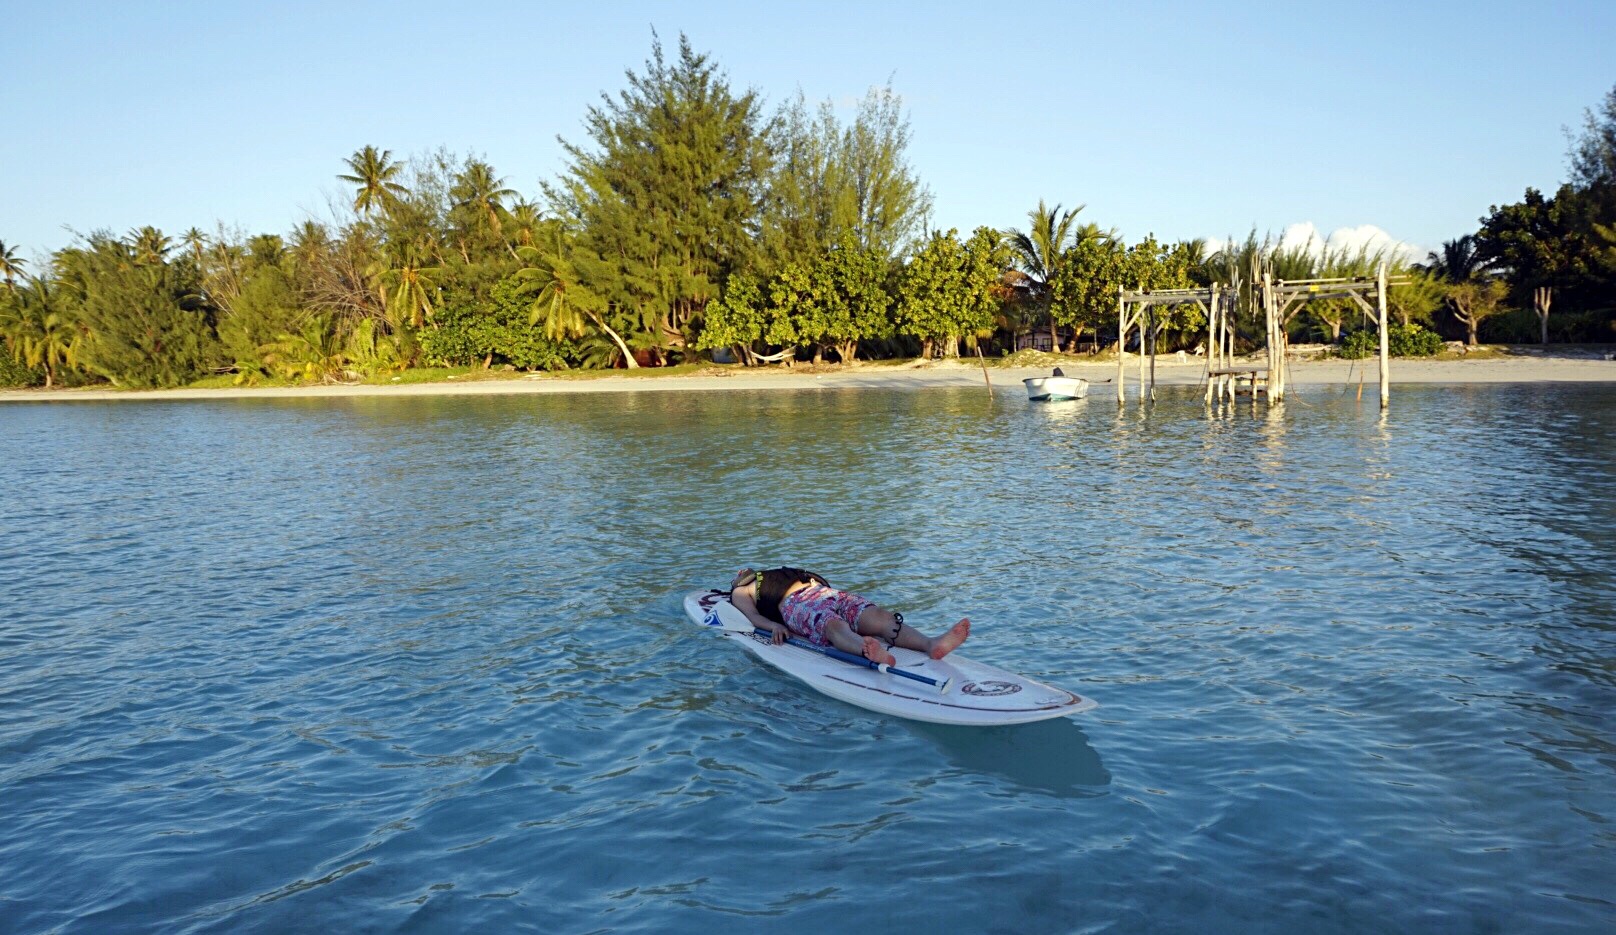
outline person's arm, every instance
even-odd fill
[[[756,606],[754,594],[756,585],[751,584],[736,588],[731,592],[731,603],[741,611],[754,626],[772,634],[774,644],[778,645],[784,642],[789,635],[788,628],[763,616]]]

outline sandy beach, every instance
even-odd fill
[[[968,362],[917,362],[901,365],[857,365],[851,368],[829,367],[764,368],[716,367],[699,374],[577,377],[568,375],[531,374],[394,385],[318,385],[298,387],[252,387],[125,390],[105,388],[0,390],[0,402],[163,401],[391,396],[702,391],[728,390],[982,387],[984,382],[983,368]],[[1540,352],[1532,349],[1484,359],[1394,360],[1391,366],[1392,384],[1567,383],[1616,382],[1616,361],[1603,359],[1603,352],[1585,349]],[[1291,385],[1323,385],[1378,381],[1376,362],[1292,361]],[[1169,357],[1156,360],[1156,383],[1162,386],[1198,385],[1204,381],[1204,363],[1196,358],[1180,363]],[[1116,376],[1115,360],[1094,362],[1061,362],[1064,373],[1096,383],[1090,394],[1110,393]],[[987,372],[996,390],[1019,392],[1023,378],[1049,374],[1048,367],[989,368]],[[1138,359],[1129,358],[1126,370],[1129,385],[1137,383]]]

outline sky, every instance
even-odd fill
[[[282,233],[352,197],[337,179],[346,156],[369,144],[406,158],[441,148],[487,158],[511,187],[530,197],[566,166],[558,137],[582,143],[585,110],[644,66],[655,30],[672,49],[681,32],[722,67],[735,87],[756,89],[773,106],[796,94],[835,101],[847,111],[868,88],[891,82],[911,119],[910,164],[934,195],[933,227],[1021,227],[1038,201],[1085,206],[1080,217],[1130,238],[1242,237],[1250,230],[1360,242],[1389,236],[1417,254],[1474,229],[1491,205],[1518,201],[1528,186],[1552,190],[1565,178],[1566,135],[1616,82],[1616,2],[1088,3],[597,3],[481,2],[52,3],[0,0],[0,241],[35,259],[97,228],[121,232],[150,223],[174,235],[190,227]]]

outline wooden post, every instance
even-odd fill
[[[1275,312],[1271,287],[1271,273],[1264,272],[1260,297],[1264,307],[1265,319],[1265,340],[1268,369],[1268,379],[1267,392],[1270,402],[1273,398],[1273,382],[1275,367]],[[1253,381],[1252,396],[1255,403],[1255,381]]]
[[[1286,377],[1286,303],[1279,299],[1278,294],[1270,283],[1269,298],[1274,307],[1274,344],[1273,367],[1269,373],[1268,386],[1268,397],[1271,402],[1282,402],[1284,398]]]
[[[1140,334],[1140,348],[1138,372],[1139,392],[1139,399],[1142,405],[1146,400],[1147,396],[1145,387],[1146,379],[1146,353],[1145,340],[1146,318],[1149,307],[1141,302],[1136,313],[1137,323],[1137,329]]]
[[[1231,298],[1231,307],[1225,310],[1222,317],[1222,324],[1224,332],[1224,348],[1221,353],[1225,368],[1233,367],[1233,355],[1234,330],[1232,313],[1238,309],[1239,294],[1237,290]],[[1222,388],[1226,399],[1232,403],[1234,396],[1231,380],[1226,376],[1222,381]]]
[[[984,374],[984,378],[991,401],[994,397],[991,381],[985,365],[985,359],[980,349],[980,342],[975,347],[976,354],[978,357]]]
[[[1117,400],[1120,406],[1125,402],[1125,375],[1124,366],[1125,340],[1127,328],[1126,315],[1126,305],[1123,295],[1123,288],[1119,286],[1118,308],[1119,312],[1119,324],[1117,350],[1118,357],[1116,386],[1117,394]]]
[[[1149,331],[1150,353],[1149,388],[1149,398],[1153,403],[1156,398],[1155,392],[1156,382],[1156,350],[1158,323],[1154,304],[1146,307],[1150,326]]]
[[[1376,281],[1379,342],[1379,362],[1380,406],[1383,410],[1389,407],[1389,342],[1387,312],[1387,268],[1383,265],[1378,268]]]
[[[1205,347],[1206,359],[1206,384],[1204,400],[1204,404],[1210,406],[1213,396],[1213,381],[1212,372],[1215,367],[1214,362],[1217,354],[1216,345],[1219,340],[1217,336],[1217,316],[1218,312],[1217,287],[1215,283],[1210,291],[1208,311],[1208,336]]]

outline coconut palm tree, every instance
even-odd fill
[[[1066,251],[1076,243],[1076,216],[1084,205],[1062,212],[1059,203],[1051,210],[1041,198],[1037,207],[1028,213],[1030,225],[1026,233],[1013,228],[1004,232],[1016,263],[1033,281],[1032,294],[1042,314],[1048,316],[1052,347],[1058,347],[1055,321],[1051,311],[1054,280],[1059,273]]]
[[[15,278],[22,275],[27,262],[16,255],[15,248],[0,241],[0,277],[3,277],[5,287],[9,293],[15,293]]]
[[[13,355],[18,355],[26,367],[43,367],[46,375],[46,389],[53,386],[62,367],[76,367],[83,334],[64,309],[58,308],[50,281],[34,276],[21,294],[21,301],[15,303],[6,323],[7,337],[12,344]]]
[[[1429,252],[1423,268],[1444,281],[1457,284],[1474,280],[1489,274],[1492,270],[1489,262],[1480,254],[1475,236],[1468,233],[1455,240],[1444,241],[1440,253],[1435,251]]]
[[[534,245],[537,231],[542,221],[542,212],[538,205],[525,200],[516,202],[508,211],[513,225],[513,238],[518,245]]]
[[[434,313],[433,300],[439,292],[437,278],[444,270],[440,267],[423,266],[412,251],[395,264],[377,271],[376,275],[386,312],[391,323],[408,322],[419,329]]]
[[[580,283],[575,269],[567,257],[563,232],[557,225],[550,250],[541,250],[533,246],[521,246],[515,251],[520,260],[529,264],[513,275],[528,282],[528,288],[535,290],[530,309],[530,323],[543,323],[544,333],[552,339],[574,339],[584,336],[590,323],[610,337],[624,357],[626,367],[633,369],[638,367],[631,350],[620,334],[607,324],[602,313],[606,303]]]
[[[1467,329],[1467,345],[1476,346],[1479,321],[1495,310],[1499,290],[1491,287],[1493,268],[1487,259],[1480,254],[1474,235],[1466,234],[1455,240],[1445,241],[1440,252],[1429,252],[1426,263],[1420,266],[1447,286],[1447,299],[1457,318]]]
[[[172,248],[172,241],[158,229],[149,225],[131,231],[128,236],[128,244],[132,251],[137,262],[154,266],[163,262]]]
[[[456,187],[461,197],[457,204],[475,209],[488,219],[489,227],[497,233],[502,231],[501,216],[505,211],[502,203],[504,199],[519,195],[515,190],[504,186],[505,179],[494,176],[494,169],[485,162],[471,159],[456,180]]]
[[[204,254],[207,244],[207,236],[197,228],[193,226],[180,236],[181,242],[189,249],[198,269],[202,271]]]
[[[395,180],[404,169],[403,163],[392,162],[390,150],[377,151],[376,147],[367,145],[345,160],[352,174],[338,174],[339,180],[350,182],[357,186],[353,209],[370,218],[377,208],[389,208],[401,196],[407,193],[407,189]]]
[[[280,236],[272,234],[260,234],[249,238],[246,244],[247,252],[255,268],[278,265],[286,254],[285,243]]]

